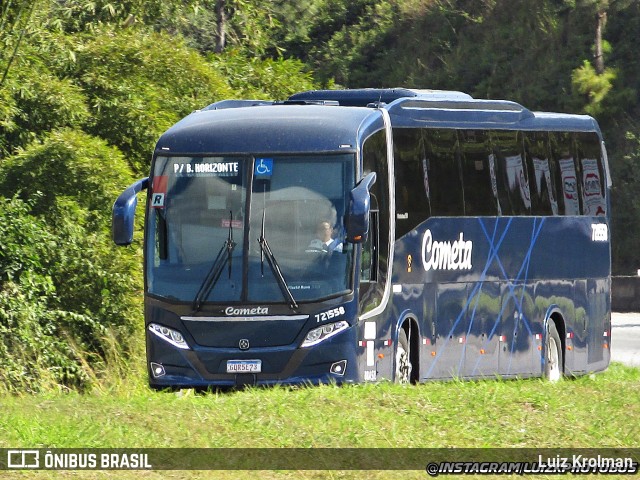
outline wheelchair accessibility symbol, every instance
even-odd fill
[[[258,177],[272,176],[273,171],[273,158],[256,158],[254,170],[254,174]]]

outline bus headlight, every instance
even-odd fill
[[[349,324],[345,321],[338,321],[338,322],[326,324],[322,326],[309,331],[304,341],[302,342],[301,347],[307,347],[315,345],[327,339],[348,328]]]
[[[157,324],[151,323],[148,327],[149,331],[164,340],[180,349],[189,349],[189,347],[181,333],[173,329],[163,326]]]

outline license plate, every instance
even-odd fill
[[[227,360],[227,373],[261,373],[261,360]]]

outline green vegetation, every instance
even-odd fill
[[[242,391],[196,395],[190,390],[173,393],[151,392],[140,381],[113,383],[110,389],[82,395],[77,394],[32,396],[26,395],[0,397],[0,428],[3,432],[0,447],[26,446],[44,448],[152,448],[159,447],[220,448],[387,448],[391,447],[432,448],[520,447],[539,448],[636,447],[640,441],[640,434],[630,421],[640,415],[637,392],[640,387],[640,370],[614,364],[608,371],[555,384],[536,379],[516,381],[433,382],[416,386],[400,386],[387,383],[337,387],[249,389]],[[312,473],[291,472],[279,475],[273,472],[279,478],[315,478]],[[362,478],[362,472],[352,472],[343,478]],[[230,477],[249,477],[247,473],[228,473]],[[410,478],[410,472],[404,472],[400,478]]]
[[[0,333],[0,391],[103,390],[110,370],[122,371],[143,347],[141,291],[141,234],[138,229],[133,248],[115,249],[110,240],[110,208],[117,194],[135,179],[145,175],[156,140],[163,131],[187,113],[223,98],[285,98],[293,92],[313,88],[399,86],[461,90],[481,98],[507,98],[534,109],[589,113],[597,117],[607,138],[614,180],[612,233],[615,272],[632,273],[640,266],[635,240],[640,234],[639,176],[634,173],[640,156],[639,91],[640,76],[636,40],[640,35],[640,2],[629,0],[496,0],[477,2],[466,0],[192,0],[15,0],[0,3]]]
[[[254,57],[240,48],[208,59],[205,52],[189,47],[195,39],[178,33],[203,6],[196,2],[100,2],[39,0],[1,3],[0,42],[0,208],[0,391],[21,392],[74,389],[84,391],[100,387],[105,372],[125,361],[143,345],[142,326],[140,228],[134,249],[117,249],[110,240],[110,209],[116,197],[130,182],[147,174],[150,155],[160,134],[189,112],[218,100],[231,97],[285,98],[293,92],[315,86],[300,61]],[[166,18],[174,18],[175,26],[163,23]],[[238,3],[237,7],[249,8],[253,3]],[[248,9],[244,14],[257,22]]]
[[[188,447],[201,448],[228,447],[264,448],[269,447],[301,448],[342,447],[460,447],[533,446],[542,448],[563,445],[569,447],[635,447],[640,440],[640,432],[630,427],[629,420],[640,415],[636,392],[640,385],[640,370],[614,364],[608,371],[555,384],[538,379],[512,381],[432,382],[416,386],[402,386],[386,383],[339,387],[329,386],[292,388],[282,387],[201,394],[188,390],[172,393],[150,391],[142,382],[122,384],[105,391],[83,395],[5,396],[1,401],[0,424],[4,433],[0,443],[4,447],[12,445],[34,445],[58,448],[82,446],[96,448]],[[172,436],[167,437],[167,425],[171,425]]]

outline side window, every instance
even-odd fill
[[[556,198],[555,188],[554,173],[551,168],[549,153],[549,140],[547,132],[524,132],[525,156],[530,181],[529,184],[531,195],[531,213],[534,215],[558,215],[558,206]]]
[[[426,156],[423,162],[423,177],[426,194],[430,201],[431,216],[464,216],[464,203],[462,177],[460,162],[460,152],[458,147],[457,132],[452,129],[444,129],[440,130],[424,129],[423,134]]]
[[[501,202],[503,215],[529,215],[531,211],[531,198],[528,174],[525,164],[523,148],[522,133],[517,131],[491,131],[491,143],[498,167],[498,191],[506,191],[506,202]]]
[[[398,129],[393,130],[394,141],[396,220],[396,238],[399,238],[407,233],[423,222],[431,215],[429,199],[428,177],[425,173],[424,168],[427,162],[421,129]]]
[[[581,189],[578,180],[579,176],[579,172],[576,166],[572,134],[565,132],[550,132],[549,136],[550,140],[550,153],[553,165],[552,168],[556,177],[556,190],[558,193],[558,206],[559,214],[568,216],[581,214]]]
[[[583,210],[584,214],[593,216],[606,214],[605,186],[604,169],[602,156],[601,143],[596,133],[580,133],[575,134],[577,150],[577,154],[581,171],[581,179]]]
[[[379,239],[378,237],[379,229],[378,225],[379,211],[372,208],[370,215],[370,230],[366,240],[363,244],[362,249],[362,256],[360,274],[360,280],[367,283],[372,282],[377,282],[378,276],[378,253]],[[364,288],[361,282],[361,289]]]
[[[390,214],[390,199],[387,154],[387,147],[385,131],[379,131],[367,139],[363,145],[362,152],[363,176],[371,172],[376,172],[377,178],[371,189],[371,204],[372,220],[368,237],[369,245],[364,245],[363,258],[369,249],[369,259],[361,265],[360,278],[366,280],[361,284],[359,295],[360,311],[364,313],[373,309],[381,304],[388,275]]]
[[[491,154],[489,137],[486,131],[476,130],[460,130],[458,134],[462,163],[462,170],[464,193],[465,215],[470,216],[493,216],[501,213],[496,180],[496,172],[494,158]]]

